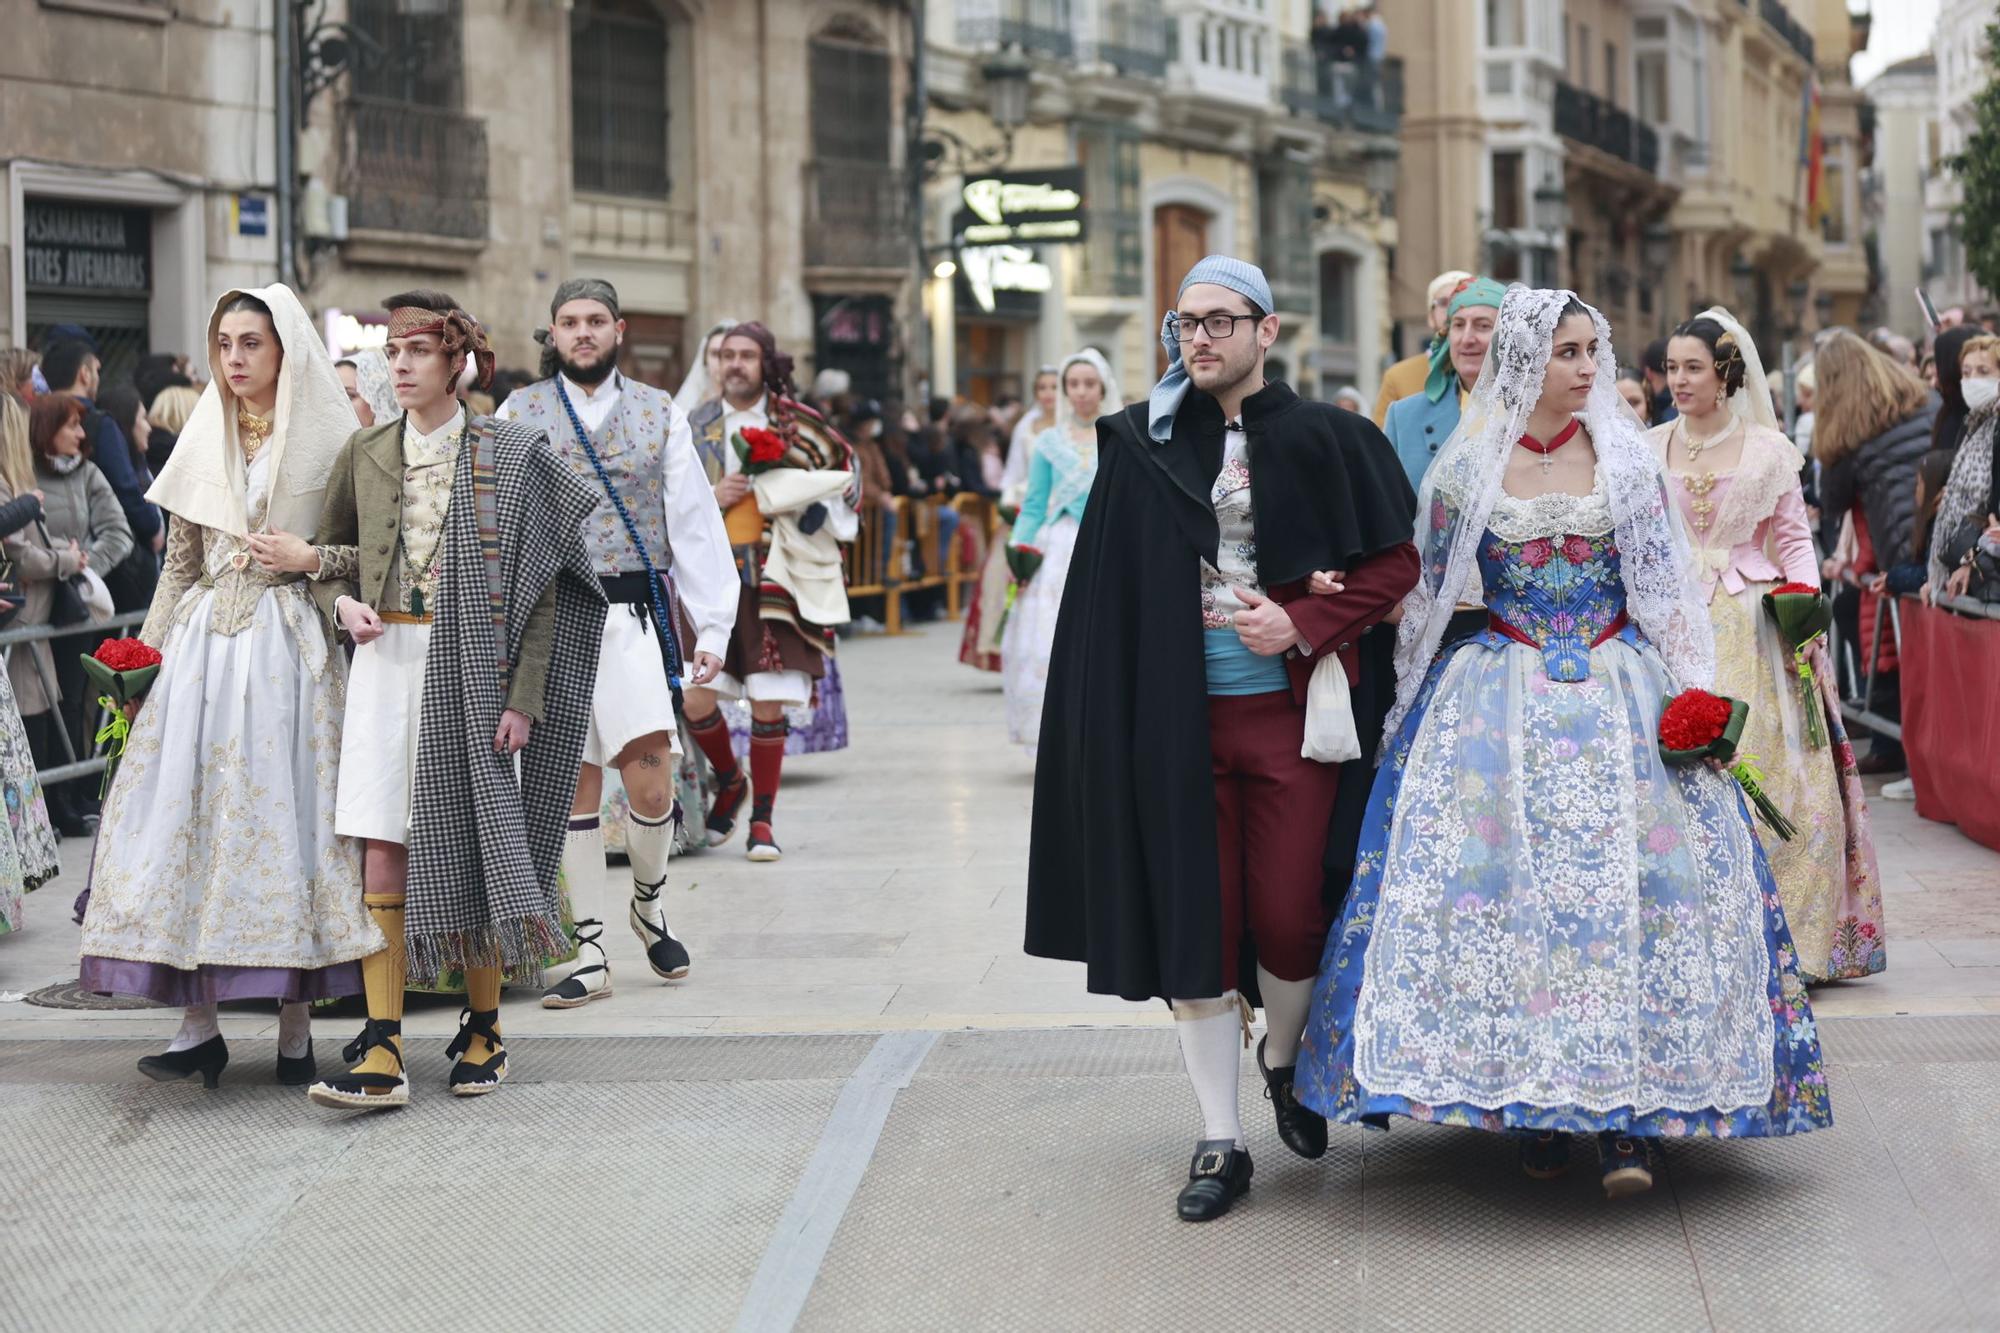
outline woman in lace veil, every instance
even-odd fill
[[[719,349],[722,337],[737,325],[737,320],[724,318],[709,328],[698,345],[698,354],[674,397],[675,404],[684,415],[691,414],[695,408],[719,395],[720,389],[718,381]]]
[[[1716,306],[1681,325],[1670,337],[1665,367],[1679,416],[1650,431],[1651,442],[1667,466],[1670,489],[1692,540],[1703,602],[1716,637],[1716,690],[1750,705],[1741,748],[1760,757],[1772,798],[1799,829],[1789,842],[1759,828],[1808,982],[1866,976],[1885,967],[1884,926],[1877,864],[1861,782],[1840,714],[1832,666],[1822,642],[1804,655],[1814,677],[1802,685],[1794,652],[1763,605],[1764,594],[1788,582],[1820,587],[1820,568],[1800,481],[1804,458],[1779,430],[1755,342],[1727,310]]]
[[[1691,1135],[1755,1136],[1802,1132],[1830,1123],[1819,1051],[1766,860],[1733,781],[1705,767],[1666,768],[1655,735],[1664,698],[1713,678],[1715,649],[1688,545],[1669,502],[1660,460],[1618,397],[1608,325],[1571,293],[1515,287],[1504,298],[1489,359],[1459,425],[1421,487],[1418,536],[1426,567],[1398,629],[1399,694],[1363,828],[1352,890],[1323,957],[1296,1081],[1301,1101],[1331,1118],[1382,1124],[1393,1114],[1520,1135],[1524,1169],[1540,1177],[1567,1169],[1572,1135],[1597,1137],[1606,1192],[1614,1196],[1650,1186],[1654,1140]],[[1485,607],[1487,626],[1446,644],[1446,627],[1463,604]]]

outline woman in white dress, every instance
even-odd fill
[[[229,1055],[215,1021],[218,1000],[262,999],[280,1002],[278,1081],[303,1086],[315,1077],[306,1002],[362,992],[359,959],[385,946],[362,906],[359,846],[335,834],[333,817],[346,677],[345,657],[329,643],[303,579],[265,572],[253,556],[254,533],[313,535],[331,466],[354,426],[355,413],[306,312],[289,288],[274,287],[225,293],[209,323],[212,378],[148,498],[174,515],[164,571],[140,637],[163,653],[162,668],[134,721],[128,747],[104,808],[82,938],[82,983],[95,991],[136,995],[186,1010],[181,1030],[164,1054],[142,1058],[140,1071],[162,1082],[198,1073],[213,1088]]]
[[[1101,354],[1087,348],[1067,358],[1058,370],[1064,399],[1057,424],[1035,439],[1024,500],[1008,542],[1014,549],[1040,552],[1042,562],[1018,591],[1002,636],[1001,655],[1009,738],[1036,755],[1050,655],[1072,552],[1097,467],[1097,418],[1123,410],[1115,378]]]

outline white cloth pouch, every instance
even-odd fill
[[[1321,657],[1314,669],[1308,685],[1302,757],[1324,763],[1340,763],[1359,758],[1361,753],[1352,711],[1349,687],[1344,666],[1336,654],[1330,652]]]

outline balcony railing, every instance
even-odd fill
[[[1280,96],[1285,108],[1294,115],[1368,133],[1395,134],[1403,111],[1403,68],[1401,58],[1387,58],[1377,70],[1362,62],[1324,60],[1312,46],[1304,43],[1286,44]]]
[[[1024,50],[1039,52],[1061,59],[1071,59],[1074,55],[1071,0],[972,0],[959,6],[955,32],[960,45],[973,47],[1016,46]]]
[[[1759,11],[1764,21],[1777,30],[1782,40],[1810,64],[1815,59],[1815,43],[1811,35],[1801,23],[1794,19],[1781,0],[1759,0]]]
[[[1650,174],[1657,174],[1660,162],[1660,141],[1656,131],[1594,94],[1559,80],[1555,85],[1554,126],[1559,134],[1610,154]]]
[[[488,152],[485,122],[461,113],[385,99],[350,97],[343,105],[345,155],[343,190],[348,200],[351,227],[484,241],[488,234]]]
[[[1169,57],[1169,21],[1155,3],[1149,4],[1141,0],[1114,0],[1102,7],[1101,30],[1097,45],[1097,58],[1127,76],[1158,78],[1164,75]]]
[[[805,249],[807,266],[823,268],[905,269],[915,262],[916,238],[911,223],[909,175],[901,170],[876,162],[823,160],[805,167]]]

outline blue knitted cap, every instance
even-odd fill
[[[1216,254],[1205,257],[1190,269],[1177,292],[1176,301],[1192,284],[1216,284],[1243,295],[1257,309],[1268,316],[1276,307],[1267,278],[1259,267],[1237,258]],[[1151,392],[1149,400],[1149,433],[1155,441],[1164,442],[1170,438],[1173,420],[1191,384],[1183,364],[1181,345],[1172,335],[1173,311],[1167,312],[1159,334],[1168,358],[1167,371]]]

